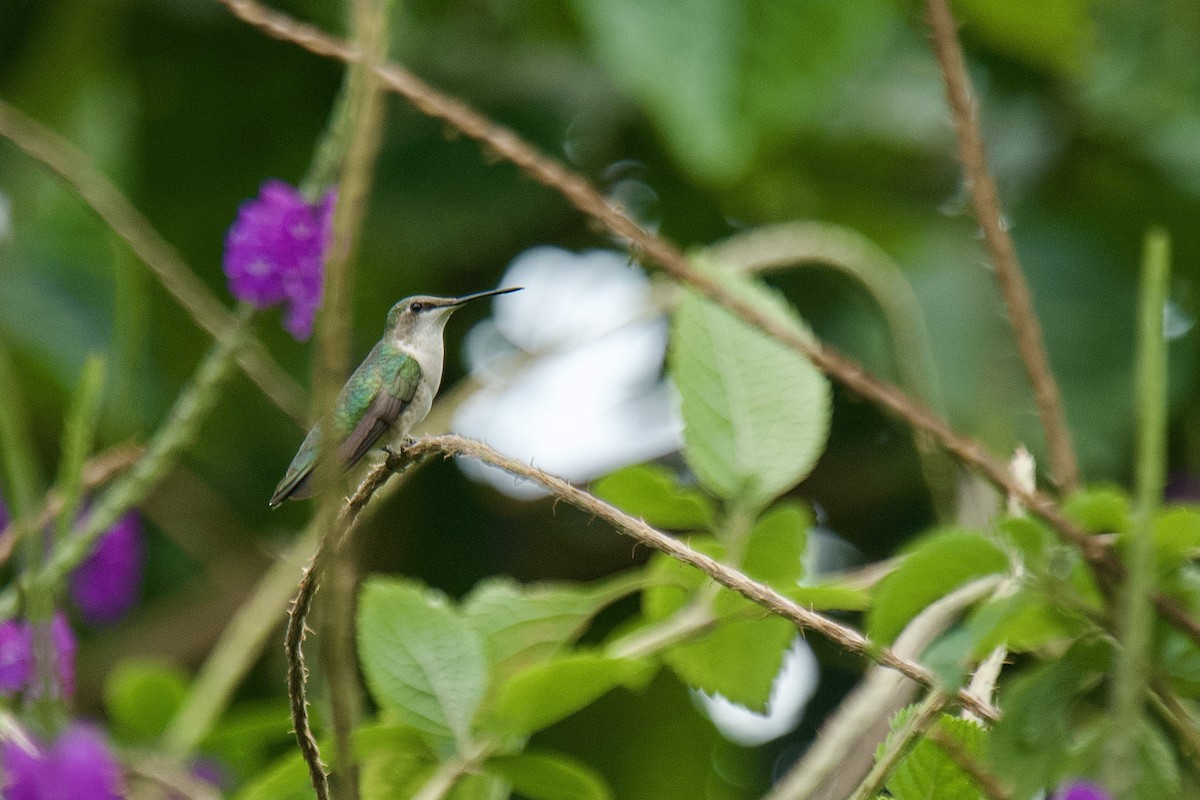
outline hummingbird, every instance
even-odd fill
[[[333,418],[337,457],[347,469],[357,463],[386,433],[391,432],[390,440],[405,437],[428,413],[441,382],[444,356],[443,334],[446,323],[454,311],[472,300],[519,291],[522,287],[509,287],[450,298],[430,296],[413,296],[397,302],[388,312],[384,335],[350,377],[337,397]],[[319,422],[311,428],[269,502],[272,509],[286,500],[311,497],[315,489],[311,481],[323,444]]]

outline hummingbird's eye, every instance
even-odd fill
[[[415,313],[419,313],[425,308],[424,304],[418,301],[410,304],[409,308],[410,312]]]

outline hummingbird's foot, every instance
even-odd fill
[[[386,444],[381,448],[387,459],[391,459],[400,456],[403,451],[417,444],[417,439],[411,436],[404,436],[398,444],[398,449]]]

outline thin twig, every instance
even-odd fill
[[[98,170],[84,153],[58,134],[30,118],[14,107],[0,100],[0,133],[28,156],[42,163],[74,189],[79,196],[129,247],[201,328],[214,338],[234,324],[235,315],[227,310],[188,266],[179,254],[103,173]],[[258,339],[250,339],[237,358],[239,366],[273,403],[302,427],[306,425],[307,404],[304,391],[272,357]]]
[[[959,768],[963,770],[987,797],[990,800],[1008,800],[1012,796],[1001,783],[998,777],[991,772],[971,753],[959,742],[939,728],[933,727],[925,737],[936,744]]]
[[[944,79],[947,99],[953,114],[959,158],[975,212],[1015,337],[1019,354],[1027,372],[1046,438],[1052,475],[1060,490],[1067,494],[1078,488],[1081,479],[1060,392],[1048,361],[1041,328],[1011,237],[1005,224],[996,186],[989,168],[975,104],[962,50],[957,37],[955,22],[947,0],[928,0],[927,6],[932,45]]]
[[[871,375],[858,364],[828,346],[802,336],[787,325],[725,289],[716,279],[693,269],[678,247],[642,228],[618,207],[605,200],[588,182],[521,139],[513,131],[493,123],[463,103],[437,91],[391,61],[377,70],[384,85],[408,99],[414,106],[484,144],[488,150],[516,164],[533,179],[560,192],[573,205],[630,242],[633,249],[673,277],[724,306],[734,314],[807,358],[826,374],[913,427],[925,431],[947,451],[1006,493],[1017,497],[1034,514],[1049,524],[1060,538],[1078,548],[1096,570],[1103,585],[1112,586],[1119,582],[1123,570],[1108,544],[1087,534],[1064,516],[1056,501],[1044,492],[1029,491],[1015,484],[1005,465],[993,457],[980,443],[954,431],[944,420],[894,386]],[[357,51],[348,43],[249,0],[221,0],[236,16],[276,38],[295,43],[311,52],[349,62],[359,59]],[[1155,606],[1162,617],[1200,645],[1200,623],[1176,600],[1156,593]]]
[[[424,438],[406,448],[403,453],[388,458],[387,464],[401,469],[409,460],[437,453],[447,456],[461,455],[495,466],[512,474],[538,483],[557,497],[614,526],[618,531],[703,572],[724,586],[744,596],[771,612],[786,618],[803,630],[812,630],[830,639],[843,648],[897,671],[924,686],[932,688],[936,686],[936,678],[924,667],[872,642],[859,632],[803,607],[773,589],[663,533],[560,478],[498,452],[480,442],[455,435],[445,435]],[[993,722],[999,718],[999,711],[992,705],[960,692],[957,699]]]

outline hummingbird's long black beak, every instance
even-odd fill
[[[457,307],[477,299],[520,291],[524,287],[510,287],[506,288],[483,291],[456,298],[449,305]]]

